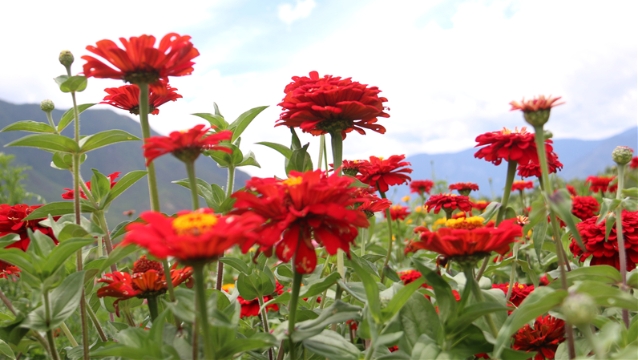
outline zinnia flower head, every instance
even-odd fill
[[[365,134],[365,128],[382,134],[386,131],[383,126],[376,124],[379,117],[389,117],[383,104],[388,99],[377,96],[381,91],[376,87],[372,87],[353,81],[349,78],[342,78],[329,75],[322,77],[315,71],[311,71],[308,76],[293,76],[293,81],[284,88],[285,96],[280,105],[283,110],[276,126],[284,125],[290,128],[299,128],[304,132],[319,135],[328,133],[341,135],[345,140],[346,134],[354,130],[361,134]]]
[[[356,209],[365,213],[368,218],[374,216],[374,213],[377,212],[383,211],[391,206],[392,204],[391,200],[379,198],[376,194],[376,190],[372,187],[358,187],[356,191],[353,193],[353,197],[357,199],[358,202],[354,205]]]
[[[170,217],[158,212],[148,211],[143,213],[139,216],[145,223],[129,223],[122,245],[135,244],[145,248],[154,256],[161,259],[171,256],[176,258],[182,263],[186,264],[205,263],[215,260],[231,247],[235,245],[241,245],[245,242],[250,241],[254,242],[257,236],[253,231],[264,221],[261,217],[254,214],[233,215],[223,216],[214,214],[211,209],[201,209],[194,211],[179,211],[176,218]]]
[[[132,84],[114,88],[106,88],[105,92],[109,95],[105,96],[101,104],[107,104],[128,111],[132,114],[139,115],[139,99],[140,91],[138,85]],[[158,115],[160,106],[170,101],[175,101],[183,96],[176,92],[178,89],[171,87],[166,80],[161,79],[156,85],[150,89],[149,98],[149,114]]]
[[[550,111],[552,107],[558,106],[564,104],[564,102],[557,103],[562,97],[556,97],[540,95],[541,96],[536,97],[531,100],[521,100],[521,102],[513,101],[510,102],[511,107],[510,111],[517,110],[523,111],[525,120],[532,126],[543,126],[549,119]]]
[[[522,191],[526,189],[533,189],[534,187],[533,182],[531,181],[514,181],[511,189],[513,191]]]
[[[190,75],[193,70],[193,59],[200,54],[190,41],[191,36],[181,36],[175,33],[169,33],[162,38],[155,48],[156,37],[149,35],[142,35],[138,37],[131,37],[130,39],[120,38],[123,49],[111,40],[102,40],[97,42],[96,46],[87,46],[87,50],[101,57],[103,60],[87,55],[81,57],[87,61],[83,66],[83,70],[86,77],[121,79],[132,84],[152,84],[161,79],[165,79],[169,76],[179,76]]]
[[[563,320],[555,318],[549,315],[537,317],[533,327],[528,324],[524,325],[513,337],[514,341],[512,348],[519,351],[536,352],[534,360],[554,359],[558,345],[564,341],[565,323]]]
[[[25,221],[24,219],[36,209],[43,205],[34,205],[18,204],[14,205],[0,204],[0,237],[12,234],[17,234],[21,239],[5,247],[8,248],[18,248],[25,252],[31,242],[28,236],[28,228],[34,232],[38,231],[50,237],[56,245],[58,242],[51,228],[43,226],[39,224],[44,218]],[[57,215],[54,220],[60,219]]]
[[[281,181],[274,178],[263,179],[254,177],[246,183],[246,191],[239,191],[231,195],[236,199],[233,212],[239,214],[254,213],[265,219],[253,233],[256,237],[255,241],[246,242],[242,248],[245,253],[256,241],[260,246],[260,251],[271,251],[274,247],[277,258],[286,263],[292,259],[297,273],[306,274],[315,270],[317,259],[313,242],[323,245],[328,253],[333,255],[341,248],[349,257],[350,245],[354,241],[358,233],[358,227],[369,227],[365,212],[351,207],[364,200],[354,197],[357,189],[351,186],[353,178],[333,174],[328,177],[322,170],[303,172],[291,171],[288,179]]]
[[[3,261],[0,261],[0,279],[4,279],[9,277],[10,276],[19,276],[19,274],[21,270],[17,267],[7,263]]]
[[[442,209],[446,211],[453,211],[458,209],[464,212],[469,212],[472,208],[472,204],[467,196],[452,194],[437,194],[432,196],[426,201],[425,205],[430,213],[432,211],[437,215]]]
[[[170,133],[169,136],[156,136],[148,138],[143,146],[145,158],[148,166],[154,159],[163,155],[170,153],[182,161],[187,163],[195,161],[200,154],[206,150],[217,150],[232,153],[230,149],[218,143],[232,139],[232,132],[228,130],[224,130],[216,133],[211,133],[209,128],[204,125],[200,124],[184,132],[176,131]]]
[[[386,159],[374,156],[370,157],[369,161],[362,160],[359,165],[359,174],[357,177],[360,181],[376,188],[383,193],[387,192],[390,185],[398,185],[409,182],[411,179],[409,175],[413,170],[407,166],[412,166],[409,162],[403,161],[406,155],[393,155]]]
[[[65,193],[61,194],[61,198],[69,200],[74,198],[74,190],[69,188],[65,188]],[[110,182],[110,188],[114,188],[112,187],[118,182],[114,180],[119,176],[120,172],[115,172],[107,176]],[[80,189],[80,195],[82,199],[87,199],[86,195],[82,189]],[[87,181],[85,184],[90,191],[91,188],[91,181]]]
[[[620,269],[620,263],[618,251],[618,247],[616,227],[612,227],[606,242],[605,235],[606,228],[604,220],[600,224],[596,224],[597,217],[591,217],[581,222],[576,225],[587,251],[583,252],[573,238],[569,247],[572,253],[576,256],[580,256],[580,261],[584,262],[587,258],[591,256],[591,260],[590,265],[609,265]],[[623,231],[627,260],[627,270],[632,271],[638,263],[638,212],[631,212],[624,209],[621,214]]]
[[[594,197],[590,196],[574,196],[572,199],[572,214],[582,220],[585,220],[591,217],[596,215],[600,207],[597,201]]]
[[[519,163],[517,167],[517,174],[522,178],[534,177],[541,178],[541,172],[540,163],[537,161],[530,161],[524,164]],[[559,160],[557,154],[552,151],[547,151],[546,153],[548,165],[548,170],[550,174],[555,173],[563,168],[563,164]]]
[[[521,284],[517,282],[515,282],[512,287],[512,291],[511,296],[509,300],[510,303],[517,307],[521,304],[526,297],[534,290],[534,286],[532,285]],[[492,287],[493,288],[502,290],[504,294],[507,294],[509,287],[509,283],[505,283],[503,284],[493,284]]]
[[[461,182],[459,183],[454,183],[449,185],[449,190],[456,190],[458,191],[460,195],[469,196],[472,190],[473,191],[477,191],[479,190],[479,186],[477,184],[469,182]]]
[[[638,156],[635,156],[635,158],[634,156],[629,164],[629,167],[632,169],[638,169]]]
[[[241,307],[240,310],[240,318],[259,316],[260,312],[260,307],[259,300],[256,298],[248,300],[239,295],[237,299]],[[273,294],[263,296],[263,302],[265,303],[273,299],[275,295],[279,295],[283,294],[284,287],[275,279],[276,285],[275,290]],[[236,286],[233,284],[226,284],[221,287],[225,292],[230,292]],[[266,310],[277,311],[279,310],[278,304],[271,304],[266,306]]]
[[[490,132],[479,135],[476,139],[477,145],[474,147],[481,147],[474,155],[475,158],[484,159],[496,165],[500,165],[503,160],[508,161],[514,161],[525,164],[530,161],[538,162],[537,152],[533,133],[528,132],[524,126],[520,131],[516,128],[514,131],[504,128],[503,130]],[[551,144],[551,139],[547,141]]]
[[[434,186],[434,182],[430,180],[414,180],[409,183],[410,191],[413,193],[417,193],[422,196],[423,196],[424,193],[430,194],[430,192],[433,186]]]
[[[366,161],[364,160],[343,160],[342,165],[342,170],[344,174],[351,176],[356,176],[359,172],[359,168],[362,163]]]
[[[590,191],[595,193],[600,192],[604,193],[605,192],[613,192],[618,186],[610,186],[610,184],[615,178],[615,176],[588,176],[585,182],[590,182]]]
[[[405,206],[399,205],[394,205],[390,207],[390,216],[392,220],[403,220],[411,213],[409,208]],[[385,212],[384,215],[385,217]]]
[[[477,211],[482,211],[486,209],[486,208],[489,204],[489,201],[483,200],[479,200],[472,202],[472,208],[479,210]]]

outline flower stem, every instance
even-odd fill
[[[343,153],[343,139],[340,132],[330,132],[332,150],[333,160],[333,166],[335,174],[341,175],[341,169]],[[345,271],[344,254],[342,250],[338,249],[336,256],[337,264],[337,270],[341,277],[341,278],[345,280]],[[327,167],[325,171],[328,171]]]
[[[619,270],[621,275],[622,285],[622,291],[628,291],[627,280],[627,268],[626,251],[622,223],[622,207],[618,206],[615,211],[617,243],[618,247],[619,263]],[[622,191],[624,187],[624,178],[626,165],[619,165],[617,166],[618,170],[618,179],[616,199],[621,200],[622,196]],[[629,320],[629,313],[627,309],[623,308],[622,311],[622,318],[626,328],[629,328],[630,321]]]
[[[108,340],[106,336],[96,315],[86,301],[86,299],[83,299],[87,312],[91,320],[95,327],[99,337],[102,342],[106,342]]]
[[[140,90],[139,101],[139,115],[144,144],[150,136],[150,127],[148,118],[149,108],[149,84],[145,83],[140,83],[138,86]],[[156,211],[160,211],[160,207],[156,175],[154,164],[152,162],[147,165],[147,170],[148,172],[147,177],[149,192],[151,210]]]
[[[158,315],[158,307],[157,300],[156,296],[152,296],[148,298],[147,299],[147,304],[149,309],[151,321],[154,322]]]
[[[368,229],[366,228],[360,228],[360,232],[359,232],[361,237],[360,248],[360,257],[363,257],[365,254],[366,245],[366,241],[368,236]]]
[[[506,179],[506,182],[501,203],[501,206],[497,214],[496,223],[497,227],[503,219],[505,215],[511,191],[512,186],[515,176],[517,164],[517,161],[510,160],[508,163]]]
[[[484,259],[482,264],[479,270],[476,274],[475,278],[478,282],[484,273],[488,265],[490,257],[489,256]]]
[[[513,249],[513,260],[511,264],[510,279],[509,278],[508,288],[506,296],[506,303],[508,302],[512,294],[514,281],[515,281],[516,269],[516,263],[519,247],[519,243],[515,243]]]
[[[323,160],[324,155],[325,157],[325,151],[324,153],[325,147],[325,135],[321,133],[320,137],[319,154],[317,164],[317,168],[320,169],[322,168]],[[326,172],[328,171],[327,167],[326,169],[325,168]]]
[[[195,280],[195,284],[197,311],[199,315],[198,319],[200,324],[202,338],[202,342],[204,346],[204,357],[207,359],[215,359],[215,352],[209,326],[205,288],[204,263],[198,263],[193,266]]]
[[[51,319],[51,314],[49,298],[49,293],[48,289],[44,289],[43,294],[43,299],[45,311],[45,320],[47,328],[46,334],[49,345],[50,354],[53,360],[59,360],[59,356],[57,352],[52,330],[50,327]]]
[[[68,340],[72,346],[72,347],[76,347],[79,346],[79,345],[73,335],[68,328],[64,322],[62,323],[61,323],[60,327],[64,333]]]
[[[262,295],[257,297],[259,303],[260,309],[260,318],[264,331],[265,334],[269,334],[269,328],[268,321],[267,310],[264,306],[263,308],[264,303]],[[274,360],[274,355],[272,347],[268,347],[268,356],[269,360]]]
[[[388,248],[384,263],[380,271],[380,282],[383,283],[385,276],[385,269],[388,265],[390,259],[393,246],[393,238],[392,225],[392,221],[389,208],[386,208],[385,211],[386,220],[388,227],[388,235],[389,237]],[[385,193],[379,190],[380,195],[383,200],[387,198]]]
[[[586,341],[593,346],[595,354],[595,358],[599,360],[605,359],[607,354],[606,353],[603,346],[601,346],[601,341],[597,340],[592,331],[590,323],[582,326],[578,326],[578,328],[584,336]]]
[[[190,161],[185,163],[190,186],[192,201],[193,210],[199,209],[199,203],[197,179],[195,174],[195,170],[194,161]]]
[[[479,303],[485,302],[485,300],[481,290],[477,282],[474,278],[472,271],[474,269],[470,266],[463,266],[463,270],[466,280],[466,286],[470,286],[473,293]],[[491,312],[490,314],[485,314],[485,318],[487,322],[491,332],[494,338],[496,338],[498,334],[498,331],[494,323]]]
[[[106,251],[107,257],[113,250],[113,248],[107,221],[105,215],[104,211],[98,211],[96,214],[100,226],[104,232],[104,240]],[[112,264],[110,268],[112,272],[118,271],[117,270],[116,264]]]
[[[233,165],[229,165],[228,170],[228,174],[226,188],[226,198],[230,198],[234,190],[234,186],[235,168]],[[224,263],[218,260],[217,267],[217,273],[215,285],[215,289],[219,291],[222,290],[224,270]],[[220,258],[224,256],[222,255]]]
[[[292,337],[295,327],[295,322],[297,309],[300,290],[303,274],[299,273],[295,270],[293,270],[294,272],[291,297],[289,304],[289,315],[288,332],[290,351],[289,359],[295,359],[294,349],[295,351],[294,342]]]

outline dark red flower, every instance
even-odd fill
[[[360,161],[358,179],[362,182],[376,188],[379,192],[386,193],[391,185],[399,185],[412,180],[407,174],[411,173],[412,169],[407,166],[412,165],[408,162],[404,161],[406,155],[393,155],[386,159],[380,158],[375,156],[371,156],[369,161],[364,160]]]
[[[434,186],[434,182],[430,180],[414,180],[409,183],[410,191],[413,193],[417,193],[422,196],[423,196],[424,193],[430,194],[430,192],[433,186]]]
[[[635,156],[635,158],[634,156],[629,164],[629,167],[632,169],[638,169],[638,156]]]
[[[511,220],[506,220],[501,223],[498,228],[490,227],[483,227],[481,217],[473,217],[448,220],[445,225],[454,227],[439,228],[436,232],[432,232],[423,227],[418,227],[414,230],[421,232],[419,240],[410,243],[405,248],[406,253],[416,251],[420,249],[436,252],[447,258],[467,257],[474,255],[484,256],[494,251],[502,255],[508,252],[510,248],[510,243],[514,242],[516,238],[522,236],[522,228]]]
[[[148,211],[143,213],[139,216],[145,223],[134,222],[126,226],[128,230],[121,245],[135,244],[145,248],[154,256],[161,259],[171,256],[176,258],[183,263],[188,264],[213,261],[223,254],[226,250],[235,245],[240,245],[247,241],[254,241],[257,236],[254,231],[263,221],[262,217],[252,214],[220,216],[215,214],[209,209],[201,209],[194,211],[180,211],[175,219],[158,212]]]
[[[517,175],[523,178],[533,177],[541,178],[541,174],[540,163],[537,161],[530,161],[524,164],[519,163],[517,167]],[[557,155],[552,151],[547,151],[548,170],[550,174],[555,173],[563,168],[563,164],[559,160]]]
[[[44,218],[25,221],[23,220],[36,209],[43,205],[35,205],[17,204],[12,206],[7,204],[0,204],[0,237],[11,234],[17,234],[20,239],[4,248],[18,248],[25,252],[31,242],[28,236],[28,229],[34,231],[38,231],[52,238],[53,241],[56,245],[58,242],[51,228],[43,226],[39,224]],[[54,220],[60,219],[57,215]]]
[[[472,190],[473,191],[477,191],[479,190],[479,186],[477,184],[469,182],[461,182],[459,183],[454,183],[449,185],[449,190],[457,190],[461,196],[462,195],[469,196]]]
[[[531,181],[514,181],[512,185],[511,191],[522,191],[526,189],[533,189],[534,187],[533,182]]]
[[[87,61],[83,66],[84,75],[87,77],[121,79],[127,82],[137,84],[143,83],[152,84],[161,79],[165,79],[169,76],[182,76],[191,74],[193,70],[193,59],[200,54],[190,41],[191,36],[181,36],[175,33],[169,33],[161,39],[157,48],[155,47],[156,37],[145,35],[128,39],[119,38],[124,48],[120,48],[116,43],[110,40],[102,40],[97,42],[96,46],[87,46],[87,50],[103,58],[103,60],[87,55],[81,57]]]
[[[65,188],[65,193],[61,194],[62,199],[72,200],[74,197],[74,190],[69,188]],[[115,172],[107,176],[110,182],[110,187],[113,188],[113,186],[118,182],[114,180],[119,176],[120,172]],[[80,195],[82,199],[87,199],[86,195],[82,189],[80,189]],[[91,182],[87,181],[85,184],[90,191],[91,188]]]
[[[589,218],[596,215],[600,207],[597,201],[594,197],[590,196],[574,196],[572,199],[572,214],[582,220]]]
[[[519,132],[518,129],[511,131],[505,128],[500,131],[489,132],[480,135],[475,139],[478,144],[474,147],[481,147],[474,155],[475,158],[484,159],[496,165],[500,165],[502,161],[515,161],[520,164],[526,164],[531,161],[538,163],[537,151],[533,133],[527,132],[524,126]],[[546,140],[546,148],[548,153],[552,151],[551,140]]]
[[[515,101],[510,102],[511,107],[510,111],[519,110],[526,112],[531,112],[543,110],[548,110],[553,107],[565,104],[556,102],[562,98],[560,97],[556,97],[540,95],[538,98],[534,98],[531,100],[527,100],[523,99],[521,102]]]
[[[350,247],[358,233],[358,227],[369,227],[365,212],[351,207],[363,201],[355,197],[356,188],[350,186],[355,179],[335,174],[328,176],[321,171],[302,172],[291,171],[288,179],[281,181],[274,178],[253,178],[246,183],[246,191],[239,191],[231,195],[236,199],[233,212],[239,214],[254,213],[265,219],[259,228],[252,232],[258,237],[254,241],[245,243],[241,250],[245,252],[256,242],[260,244],[260,251],[271,251],[274,246],[277,257],[284,263],[293,259],[295,268],[298,273],[307,274],[315,270],[317,259],[312,240],[324,246],[328,254],[335,255],[340,248],[349,256]]]
[[[101,104],[107,104],[128,111],[132,114],[139,115],[139,99],[140,91],[138,85],[132,84],[114,88],[106,88],[105,92],[109,95],[105,96]],[[170,101],[175,101],[183,96],[176,92],[178,89],[171,87],[166,80],[161,79],[156,86],[152,87],[149,94],[149,114],[158,115],[160,106]],[[162,88],[158,92],[158,87]]]
[[[554,359],[558,345],[564,341],[565,323],[564,321],[548,315],[538,317],[532,328],[528,323],[524,326],[513,336],[514,342],[512,348],[520,351],[535,352],[534,360]]]
[[[616,190],[616,186],[610,186],[610,184],[615,178],[615,176],[589,176],[585,181],[590,183],[590,191],[595,193],[600,192],[612,192]]]
[[[426,201],[425,205],[427,208],[428,212],[434,211],[435,214],[437,214],[442,210],[440,209],[453,211],[458,209],[465,212],[468,212],[472,210],[472,204],[467,196],[452,194],[436,194],[438,195],[433,195]]]
[[[422,274],[417,270],[410,269],[399,273],[399,276],[404,285],[407,285],[422,277]],[[426,288],[431,288],[426,284],[425,283],[421,285],[421,287]]]
[[[514,306],[518,307],[522,302],[534,289],[534,285],[519,284],[518,282],[514,282],[512,289],[512,292],[509,300]],[[492,287],[493,288],[502,290],[504,294],[507,294],[509,287],[509,282],[504,284],[493,284]]]
[[[276,126],[284,125],[290,128],[299,128],[304,132],[319,135],[329,133],[336,134],[340,133],[344,140],[347,134],[353,130],[361,134],[366,134],[364,128],[383,134],[386,130],[383,126],[376,124],[378,117],[389,117],[383,104],[388,99],[377,96],[381,91],[376,87],[372,87],[353,81],[349,78],[344,79],[328,75],[320,78],[316,71],[311,71],[308,76],[293,76],[293,81],[285,87],[284,91],[286,95],[279,105],[283,110]]]
[[[571,196],[577,196],[577,193],[575,188],[574,187],[574,186],[567,184],[566,186],[566,190],[567,189]]]
[[[590,265],[609,265],[619,269],[620,267],[616,227],[613,226],[606,242],[605,239],[605,233],[606,229],[604,220],[596,225],[597,217],[591,217],[581,222],[576,225],[587,251],[583,252],[573,238],[569,247],[572,253],[576,256],[580,256],[580,262],[585,261],[588,257],[592,257]],[[623,210],[621,215],[623,231],[627,260],[627,269],[630,271],[634,269],[638,263],[638,212],[632,212]]]
[[[409,208],[405,206],[399,205],[394,205],[390,207],[390,216],[392,220],[403,220],[411,213]],[[386,214],[384,212],[384,216],[387,218]]]
[[[222,145],[219,145],[220,142],[232,139],[232,132],[228,130],[224,130],[216,133],[210,133],[211,129],[200,124],[184,132],[177,131],[171,132],[169,136],[156,136],[148,138],[143,146],[145,156],[147,160],[147,165],[151,163],[157,157],[170,153],[182,161],[187,162],[193,162],[204,150],[216,150],[223,151],[230,154],[232,150]]]

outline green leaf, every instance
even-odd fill
[[[58,83],[60,90],[65,93],[74,92],[81,92],[86,89],[87,85],[87,78],[83,76],[79,75],[64,78],[64,75],[54,79]],[[63,78],[65,81],[60,82]]]
[[[286,165],[286,172],[287,174],[294,170],[299,172],[312,171],[313,167],[312,161],[307,151],[309,144],[309,142],[299,149],[293,150],[290,158]]]
[[[69,239],[58,244],[51,252],[48,256],[44,265],[44,275],[48,276],[56,272],[60,266],[62,266],[69,257],[71,255],[83,247],[91,244],[95,242],[95,239],[91,238],[78,238],[74,239]]]
[[[425,279],[422,277],[420,277],[407,285],[402,287],[391,299],[387,305],[382,311],[384,318],[388,320],[395,316],[410,298],[415,291],[419,289],[421,285],[425,283]]]
[[[419,259],[413,258],[413,262],[417,270],[419,270],[425,279],[427,284],[433,287],[436,297],[436,302],[439,309],[440,318],[444,322],[451,320],[456,314],[457,303],[450,286],[443,278],[420,261]]]
[[[16,140],[5,145],[7,147],[33,147],[47,151],[73,153],[79,152],[79,149],[76,143],[70,138],[56,134],[32,134]]]
[[[227,128],[233,132],[231,142],[235,142],[236,139],[241,136],[241,135],[254,119],[254,118],[269,106],[259,106],[251,109],[243,113],[234,121]]]
[[[118,262],[139,249],[138,247],[131,245],[127,246],[116,246],[107,258],[100,258],[86,264],[85,269],[87,270],[94,269],[98,269],[100,273],[102,272],[110,266]]]
[[[148,173],[143,170],[136,170],[128,173],[118,180],[116,184],[111,188],[109,193],[107,197],[104,202],[105,205],[111,202],[120,195],[126,190],[142,178]]]
[[[638,198],[638,187],[633,187],[631,188],[623,189],[622,192],[623,196],[635,198]]]
[[[485,223],[489,222],[489,220],[497,214],[499,209],[501,206],[501,204],[497,202],[490,202],[481,215],[478,215],[483,218]]]
[[[109,130],[101,132],[91,135],[85,137],[80,140],[80,144],[81,152],[87,152],[109,145],[120,142],[129,141],[136,141],[141,139],[127,132],[120,130],[114,129],[116,130]]]
[[[638,289],[638,271],[637,269],[633,269],[629,274],[627,282],[627,285],[635,289]]]
[[[23,220],[33,220],[43,218],[47,218],[49,215],[54,216],[59,216],[74,213],[74,206],[73,202],[53,202],[44,205],[36,209]],[[92,212],[96,210],[92,207],[86,204],[81,204],[81,212]]]
[[[608,307],[617,307],[627,309],[631,311],[638,311],[638,301],[630,294],[619,289],[619,288],[601,284],[600,282],[590,281],[583,281],[570,288],[570,291],[587,294],[594,299],[597,305]]]
[[[216,354],[219,359],[227,359],[234,358],[244,352],[253,351],[270,347],[277,345],[277,340],[273,335],[259,332],[248,338],[234,339],[227,343],[220,349],[216,351]]]
[[[4,249],[0,249],[0,260],[1,260],[14,265],[21,269],[21,271],[26,272],[32,275],[35,275],[35,270],[33,264],[34,263],[32,257],[28,254],[19,249],[15,248]]]
[[[484,302],[482,303],[477,303],[467,306],[460,315],[448,324],[446,326],[447,329],[446,334],[458,334],[462,332],[477,319],[487,314],[500,311],[506,312],[508,308],[500,304],[491,302]]]
[[[96,169],[92,169],[93,175],[91,179],[91,187],[90,191],[94,199],[97,203],[101,203],[104,198],[108,197],[111,187],[111,181],[105,175],[101,173]]]
[[[503,350],[510,340],[512,335],[522,327],[539,316],[544,314],[561,303],[567,295],[566,290],[555,290],[548,287],[538,287],[533,291],[507,319],[501,328],[497,336],[496,342],[494,346],[494,357],[498,359]]]
[[[359,321],[361,318],[361,308],[357,306],[351,305],[338,300],[336,300],[331,306],[321,312],[317,318],[299,322],[295,324],[295,330],[292,335],[293,342],[299,342],[306,339],[321,333],[325,327],[331,324],[344,322],[353,319]]]
[[[10,346],[4,341],[0,339],[0,355],[1,355],[10,359],[15,359],[15,355],[12,350]]]
[[[434,307],[430,301],[426,299],[424,295],[419,293],[413,293],[399,312],[399,317],[401,328],[404,334],[399,344],[400,348],[409,353],[410,353],[419,340],[422,335],[426,335],[428,338],[432,339],[438,344],[442,344],[444,337],[444,330],[441,322]]]
[[[214,127],[216,131],[226,130],[227,129],[229,124],[225,121],[224,117],[218,114],[202,113],[195,113],[191,115],[197,116],[209,122],[212,128],[213,127]]]
[[[57,127],[58,132],[60,132],[66,128],[73,120],[75,115],[74,114],[74,108],[72,108],[68,110],[63,114]],[[95,103],[86,103],[88,104],[84,104],[78,105],[78,114],[80,114],[89,108],[97,104]]]
[[[245,261],[237,258],[231,257],[220,257],[219,261],[234,268],[240,272],[241,273],[246,275],[250,275],[251,271]]]
[[[24,121],[19,121],[11,124],[0,130],[0,132],[19,131],[24,131],[38,133],[56,133],[56,129],[52,127],[46,123],[29,120],[22,120]]]
[[[352,256],[349,262],[351,266],[362,281],[365,289],[367,303],[370,310],[372,316],[377,323],[381,321],[381,307],[379,295],[379,289],[377,283],[368,272],[363,269],[359,262],[360,261],[356,256]]]
[[[256,143],[267,147],[268,147],[277,151],[283,155],[286,159],[290,158],[292,154],[292,150],[288,147],[284,145],[272,142],[260,142]]]
[[[303,346],[307,349],[322,357],[323,357],[333,360],[358,360],[361,354],[359,349],[339,334],[330,330],[323,330],[321,334],[314,336],[303,341]]]
[[[71,171],[73,166],[73,155],[68,153],[60,152],[55,152],[52,157],[51,167],[61,170],[67,170]],[[80,156],[80,164],[84,163],[87,157],[86,153]]]
[[[50,237],[39,231],[33,232],[28,228],[29,237],[31,241],[29,246],[37,255],[41,257],[45,257],[49,255],[51,251],[54,247],[54,242]]]
[[[254,166],[260,168],[261,168],[259,163],[257,161],[253,152],[249,151],[248,155],[244,155],[243,159],[240,163],[236,165],[237,167],[244,166]]]
[[[0,248],[4,248],[9,245],[15,242],[20,240],[19,236],[16,234],[6,234],[8,235],[0,236]]]
[[[563,220],[570,230],[570,231],[580,248],[581,248],[584,253],[586,250],[576,226],[571,212],[572,210],[572,201],[569,192],[565,189],[559,189],[553,194],[549,196],[549,203],[552,210]]]
[[[314,296],[322,293],[327,289],[336,283],[341,277],[339,273],[332,273],[326,277],[319,280],[319,281],[307,286],[302,287],[300,293],[299,298],[306,298]]]
[[[241,272],[238,277],[236,283],[237,289],[239,293],[244,299],[249,300],[257,298],[260,294],[258,290],[254,280],[252,276],[249,276]]]
[[[217,201],[216,203],[211,189],[211,185],[205,181],[199,178],[196,178],[197,188],[197,192],[199,196],[203,197],[209,206],[210,208],[212,204],[218,205]],[[189,179],[185,178],[177,181],[172,181],[172,183],[182,186],[190,190],[191,187]]]
[[[609,284],[610,285],[621,283],[621,276],[619,271],[614,267],[607,265],[595,265],[593,266],[583,267],[572,270],[566,273],[567,280],[569,285],[573,284],[576,281],[595,281],[602,285],[601,283]],[[556,281],[549,284],[550,287],[555,288],[560,288],[561,286],[560,281]]]
[[[442,351],[440,347],[431,339],[426,336],[427,335],[422,335],[417,341],[411,352],[411,359],[438,359],[439,355]]]

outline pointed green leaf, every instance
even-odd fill
[[[498,212],[498,211],[501,206],[501,204],[497,202],[490,202],[483,212],[483,213],[479,216],[483,218],[485,223],[489,222],[491,218],[495,216]]]
[[[73,120],[75,115],[74,114],[74,109],[72,108],[65,112],[61,118],[59,123],[57,127],[58,132],[60,132],[66,128]],[[89,108],[97,104],[95,103],[86,103],[88,104],[84,104],[78,105],[78,114],[80,114]]]
[[[0,130],[0,132],[19,131],[24,131],[38,133],[56,133],[56,129],[52,127],[46,123],[29,120],[25,120],[23,121],[19,121],[11,124]]]
[[[203,197],[209,206],[212,207],[212,204],[217,204],[214,199],[210,184],[200,178],[196,178],[197,186],[197,192],[199,196]],[[189,179],[187,178],[171,182],[184,187],[190,190],[191,187]]]
[[[256,144],[259,144],[268,147],[277,151],[282,154],[285,158],[289,159],[290,158],[292,154],[292,150],[288,147],[284,145],[272,142],[259,142]]]
[[[105,175],[101,173],[96,169],[92,169],[93,175],[91,179],[91,193],[94,199],[97,203],[101,203],[104,198],[108,197],[110,191],[111,185],[111,181]]]
[[[231,142],[235,142],[236,139],[241,136],[241,135],[258,114],[269,106],[259,106],[261,107],[256,107],[247,111],[243,113],[234,121],[227,128],[233,132]]]
[[[569,285],[570,285],[577,281],[585,281],[589,280],[599,282],[600,285],[605,284],[613,285],[621,282],[621,276],[619,271],[614,267],[607,265],[594,265],[592,266],[584,267],[573,269],[566,273],[566,277]],[[560,288],[561,284],[560,281],[555,281],[548,285],[553,288]]]
[[[351,267],[355,270],[355,272],[362,282],[365,289],[367,304],[370,310],[372,316],[378,324],[381,320],[381,305],[379,295],[379,289],[377,283],[367,271],[360,265],[359,260],[357,256],[353,254],[349,262]]]
[[[419,293],[413,293],[401,309],[399,313],[399,317],[401,328],[404,333],[404,337],[400,341],[399,346],[407,352],[410,353],[417,343],[419,338],[424,335],[433,340],[438,344],[442,344],[445,335],[443,327],[435,309],[431,302],[423,295]]]
[[[0,339],[0,355],[2,355],[2,357],[6,357],[9,359],[14,359],[16,358],[10,346],[4,341]]]
[[[5,145],[7,147],[33,147],[47,151],[73,153],[77,153],[79,149],[76,143],[71,138],[56,134],[32,134],[16,140]]]
[[[223,347],[215,352],[219,359],[234,358],[244,352],[253,351],[274,346],[277,344],[277,340],[273,335],[259,332],[253,335],[249,338],[234,339],[222,346]]]
[[[335,272],[331,274],[324,278],[323,278],[316,282],[307,286],[302,287],[300,293],[299,298],[306,298],[314,296],[323,293],[327,289],[333,285],[337,283],[337,281],[341,278],[340,274]]]
[[[211,127],[214,127],[216,131],[226,130],[228,128],[228,124],[225,120],[221,115],[206,113],[195,113],[191,115],[197,116],[203,119],[204,119],[210,123]]]
[[[118,180],[116,184],[111,188],[109,193],[104,203],[107,204],[111,202],[120,195],[126,190],[142,178],[148,173],[143,170],[136,170],[128,173]]]
[[[361,308],[357,306],[351,305],[338,300],[336,300],[330,307],[322,311],[317,318],[309,320],[302,321],[295,324],[295,330],[292,335],[293,342],[298,342],[321,333],[324,328],[331,324],[344,322],[348,320],[355,320],[359,321],[361,318]]]
[[[0,248],[4,248],[9,245],[15,242],[20,240],[19,236],[16,234],[6,234],[8,235],[0,236]]]
[[[140,139],[133,135],[127,132],[120,130],[109,130],[101,132],[88,136],[80,140],[80,146],[82,152],[87,152],[109,145],[120,142],[129,141],[136,141]]]
[[[593,298],[598,306],[626,308],[631,311],[638,311],[638,301],[630,294],[610,285],[605,285],[595,281],[583,281],[573,286],[570,290],[579,293],[584,293]]]
[[[260,168],[261,168],[260,164],[256,161],[255,154],[251,151],[250,150],[248,154],[244,155],[243,159],[240,163],[236,165],[237,167],[244,166],[254,166]]]
[[[436,297],[437,303],[436,303],[439,308],[440,319],[444,322],[452,319],[456,314],[457,303],[450,286],[443,278],[420,261],[419,259],[413,258],[413,263],[425,279],[427,284],[433,287]]]
[[[21,269],[23,271],[34,275],[35,271],[33,264],[33,260],[30,255],[17,248],[10,248],[8,249],[0,249],[0,260],[1,260],[14,265]]]
[[[237,270],[241,273],[246,275],[250,275],[251,271],[245,261],[237,258],[231,257],[222,257],[218,260],[221,262],[232,267]]]
[[[36,209],[23,220],[33,220],[43,218],[47,218],[49,214],[50,216],[59,216],[74,213],[74,206],[73,202],[53,202],[44,205]],[[81,212],[92,212],[96,210],[92,207],[86,204],[81,204]]]
[[[330,330],[323,330],[321,334],[314,336],[303,341],[303,345],[305,348],[322,357],[333,360],[356,360],[360,358],[361,352],[358,348],[338,333]]]
[[[86,264],[85,269],[87,270],[94,269],[98,269],[100,273],[105,270],[110,266],[118,262],[139,249],[138,247],[131,245],[129,246],[116,246],[110,254],[105,258],[100,258],[92,261]]]
[[[62,80],[62,76],[55,79],[58,84],[61,91],[65,93],[74,92],[81,92],[85,90],[87,86],[87,78],[78,74],[77,76],[72,76],[67,78],[61,83],[58,82],[58,79]]]
[[[48,256],[44,265],[45,276],[48,276],[56,272],[72,254],[79,250],[83,247],[94,243],[96,239],[90,238],[76,238],[74,239],[69,239],[58,244],[51,252]]]
[[[392,319],[400,310],[410,298],[414,292],[418,290],[425,281],[424,277],[420,277],[406,286],[402,286],[400,290],[396,292],[390,300],[387,305],[382,311],[383,314],[386,320]]]
[[[638,187],[633,187],[631,188],[623,189],[622,192],[623,196],[635,198],[638,198]]]

